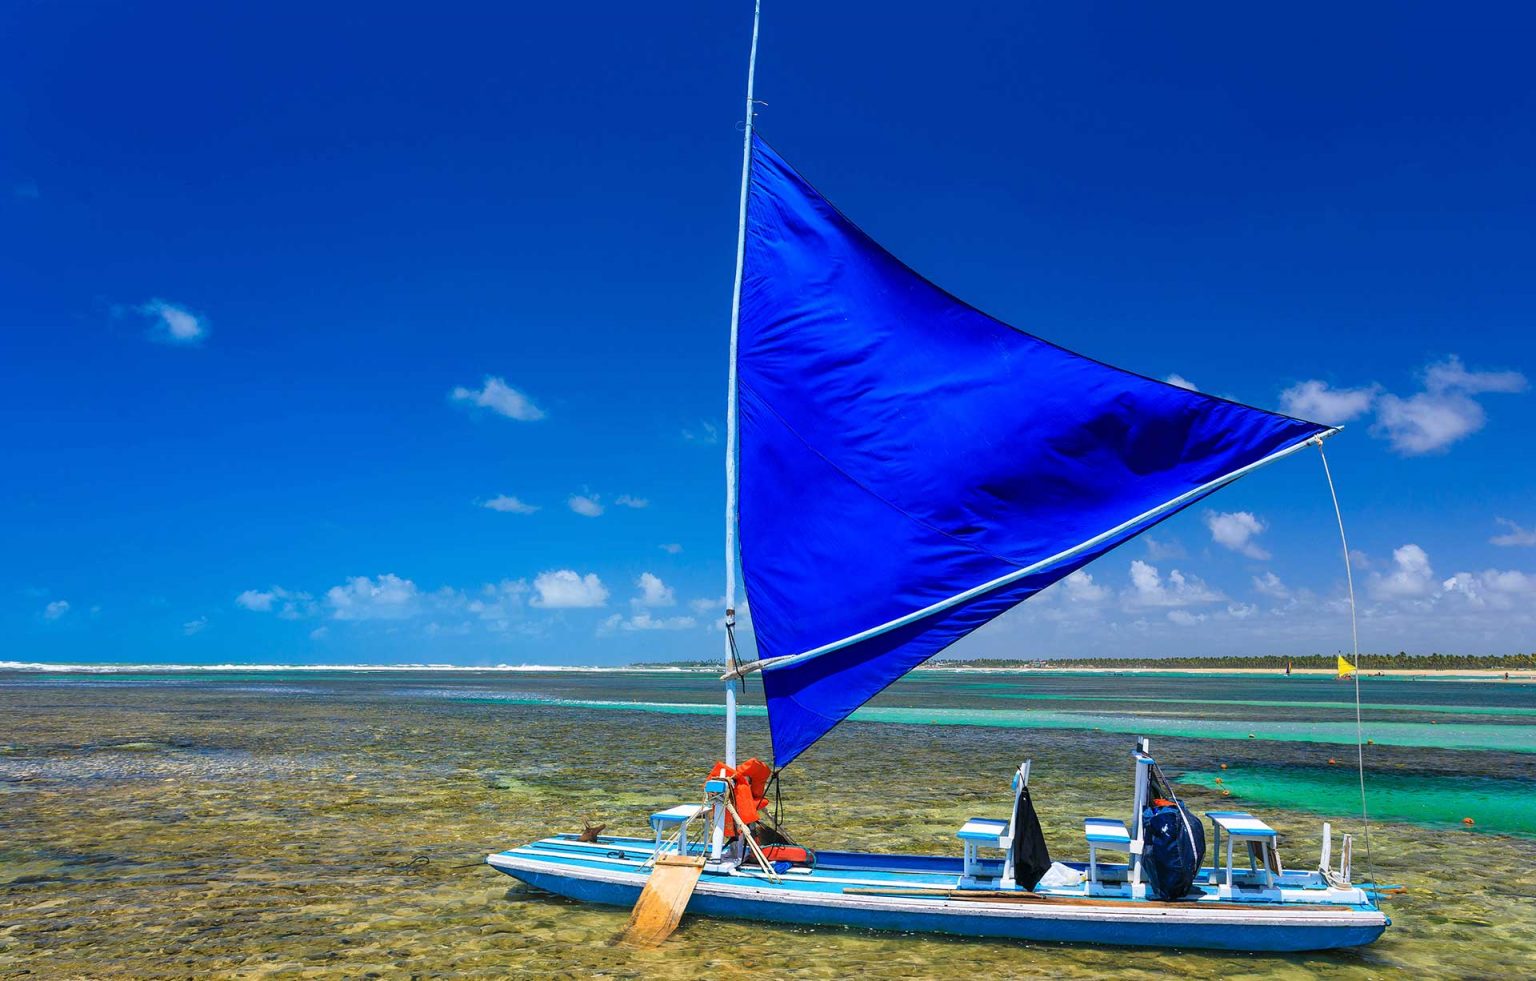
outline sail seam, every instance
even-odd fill
[[[800,663],[847,647],[941,612],[1069,560],[1145,522],[1190,503],[1256,469],[1296,452],[1316,440],[1333,435],[1339,428],[1333,428],[1309,435],[1304,439],[1178,496],[1082,543],[1040,561],[964,591],[946,599],[845,638],[799,654],[765,659],[761,669],[766,672]]]

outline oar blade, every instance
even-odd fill
[[[705,858],[701,856],[661,856],[656,862],[651,875],[641,893],[620,942],[633,946],[652,947],[659,945],[676,929],[703,870]]]

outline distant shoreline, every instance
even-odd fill
[[[0,661],[0,672],[51,674],[217,673],[335,672],[346,673],[605,673],[718,674],[720,666],[699,664],[636,664],[613,666],[526,664],[522,665],[376,664],[239,664],[227,663],[204,665],[135,663],[64,663]],[[942,662],[916,667],[915,674],[1084,674],[1088,675],[1169,674],[1200,676],[1287,676],[1284,667],[1204,667],[1184,665],[1155,666],[1143,663],[1121,667],[1103,663],[1080,666],[1051,663],[1027,665],[1003,664],[994,667],[975,661],[949,665]],[[1372,668],[1368,659],[1360,675],[1364,678],[1435,678],[1441,680],[1496,681],[1536,683],[1536,669],[1468,668]],[[1334,677],[1337,672],[1326,668],[1292,668],[1291,676]]]

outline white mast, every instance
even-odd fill
[[[754,106],[754,85],[761,0],[755,0],[753,26],[746,94],[742,173],[739,206],[739,224],[730,327],[726,437],[725,581],[726,628],[725,655],[727,672],[735,668],[733,631],[735,616],[737,547],[737,458],[738,454],[737,389],[737,355],[749,184]],[[725,763],[733,768],[736,764],[737,709],[735,679],[726,682],[726,730]]]

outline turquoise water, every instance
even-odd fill
[[[1077,729],[1154,736],[1172,736],[1209,739],[1258,739],[1266,741],[1306,742],[1353,746],[1357,742],[1354,722],[1294,722],[1187,717],[1171,718],[1165,714],[1068,712],[1038,710],[1020,711],[966,708],[876,706],[859,709],[850,718],[855,722],[947,726],[973,726],[1010,729]],[[1536,753],[1536,725],[1510,725],[1448,724],[1431,728],[1423,724],[1374,721],[1363,730],[1366,738],[1381,745]],[[704,703],[574,699],[524,695],[478,695],[471,693],[450,693],[448,697],[508,702],[527,705],[556,705],[600,711],[629,711],[673,715],[723,716],[724,706]],[[744,717],[764,717],[767,711],[761,706],[744,705],[739,710]],[[1249,701],[1229,702],[1193,700],[1182,704],[1256,705],[1265,703]]]
[[[1404,821],[1466,833],[1487,832],[1536,837],[1536,783],[1487,777],[1425,776],[1419,774],[1375,773],[1368,779],[1367,792],[1371,818],[1381,821]],[[1315,768],[1230,767],[1226,771],[1184,771],[1178,781],[1217,790],[1228,790],[1249,809],[1280,807],[1324,815],[1345,815],[1359,813],[1361,793],[1352,755],[1335,767]],[[1472,818],[1473,826],[1464,825],[1464,818]]]

